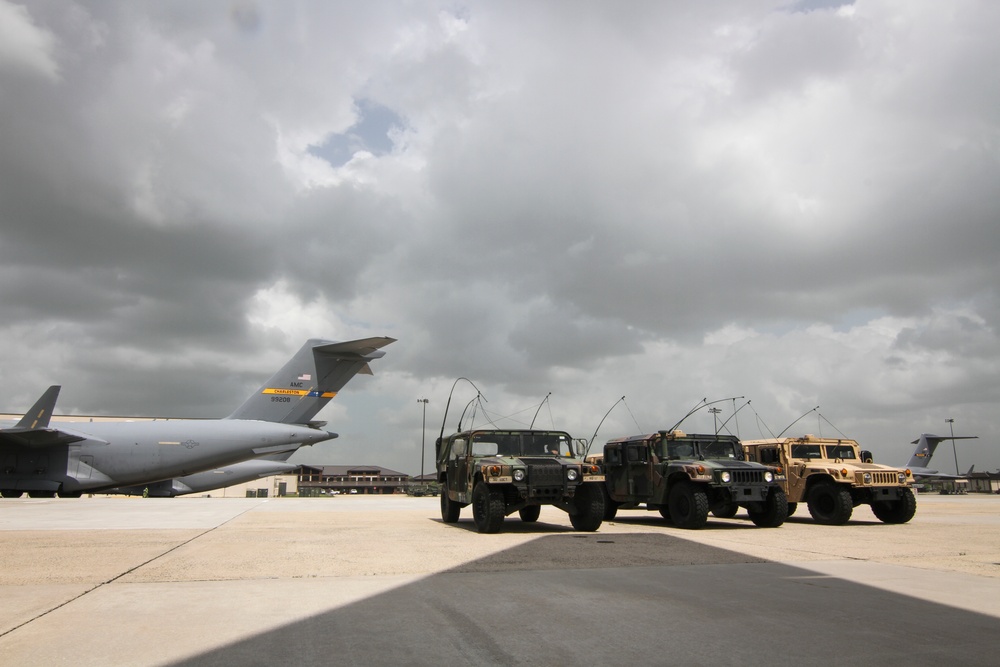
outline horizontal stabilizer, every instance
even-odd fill
[[[82,441],[89,438],[56,429],[45,428],[31,429],[22,429],[16,427],[0,430],[0,444],[5,444],[23,447],[36,448],[45,448]]]
[[[4,429],[0,429],[0,444],[33,448],[44,448],[76,442],[87,439],[86,437],[48,427],[61,386],[50,386],[14,427]]]

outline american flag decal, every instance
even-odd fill
[[[311,374],[301,374],[297,379],[297,380],[304,381],[310,381],[311,379]]]

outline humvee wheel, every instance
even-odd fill
[[[876,517],[885,523],[896,524],[908,522],[914,516],[916,509],[916,500],[914,495],[909,488],[900,489],[901,495],[898,500],[890,501],[878,501],[871,503],[871,508]]]
[[[783,524],[788,514],[788,508],[787,497],[783,490],[776,488],[772,488],[768,494],[761,511],[749,511],[749,517],[754,524],[759,527],[777,527]]]
[[[674,524],[680,528],[695,529],[703,527],[707,522],[709,504],[706,492],[695,484],[686,481],[677,484],[670,489],[668,501],[669,514]]]
[[[492,487],[484,482],[478,482],[474,488],[472,498],[473,516],[478,532],[483,533],[496,533],[500,531],[505,515],[505,508],[503,496],[500,490]]]
[[[815,485],[808,495],[807,504],[810,513],[817,523],[828,525],[844,525],[850,520],[853,509],[853,505],[850,492],[840,485],[830,482],[826,482]]]
[[[519,510],[519,516],[522,522],[533,522],[537,521],[540,515],[541,505],[530,505]]]
[[[441,518],[444,523],[455,523],[459,520],[461,508],[459,504],[451,500],[448,495],[447,485],[447,481],[444,482],[440,497]]]
[[[574,499],[577,510],[575,514],[570,514],[570,520],[573,527],[577,530],[591,532],[596,531],[600,526],[603,520],[605,512],[604,493],[597,483],[584,483],[577,488]]]
[[[604,513],[603,517],[604,521],[611,521],[616,517],[619,506],[619,503],[611,499],[605,486],[601,484],[601,492],[604,502]]]
[[[789,502],[787,503],[788,509],[787,516],[792,516],[795,512],[797,508],[798,503],[793,502]]]
[[[737,513],[740,507],[735,503],[729,502],[717,506],[710,511],[716,518],[733,518]]]

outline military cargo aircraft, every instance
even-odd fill
[[[929,434],[922,434],[910,444],[917,445],[906,466],[918,480],[924,479],[931,480],[947,480],[962,479],[962,475],[951,475],[927,468],[938,444],[947,440],[970,439],[977,439],[979,436],[940,436]],[[967,474],[973,472],[971,467]]]
[[[337,434],[322,430],[326,423],[310,421],[356,373],[372,374],[368,363],[385,355],[380,348],[395,341],[391,338],[381,337],[342,342],[311,339],[305,343],[295,356],[230,415],[223,419],[173,419],[148,421],[90,422],[54,427],[49,425],[60,387],[51,386],[17,424],[0,428],[0,496],[17,498],[26,492],[33,497],[77,497],[84,492],[147,486],[229,466],[261,457],[293,452],[300,447],[335,438]]]

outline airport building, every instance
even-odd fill
[[[972,493],[987,493],[1000,494],[1000,471],[995,472],[973,472],[967,475],[969,486],[968,490]]]
[[[348,494],[382,494],[405,493],[407,487],[410,483],[410,475],[382,467],[358,465],[312,466],[302,465],[299,471],[298,480],[298,492],[300,496]]]

